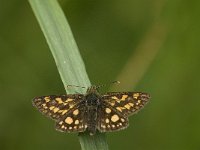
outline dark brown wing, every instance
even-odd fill
[[[86,111],[84,110],[86,109],[85,104],[82,103],[77,106],[76,106],[68,111],[68,113],[67,113],[61,118],[56,122],[56,130],[63,132],[84,132],[86,130],[87,126],[86,118],[85,118],[86,116],[84,115]]]
[[[64,95],[58,96],[54,95],[46,96],[37,97],[33,99],[33,105],[41,112],[46,116],[51,118],[55,120],[62,118],[71,110],[81,102],[81,101],[84,97],[84,95],[78,94],[70,94],[68,95]]]
[[[108,105],[109,106],[103,105],[99,108],[98,114],[98,118],[97,129],[101,132],[109,132],[116,131],[124,129],[128,126],[128,118],[125,116],[124,116],[117,111],[112,107]]]
[[[109,92],[111,93],[106,93],[106,94],[102,96],[102,100],[104,101],[104,105],[111,107],[116,111],[121,114],[125,116],[128,116],[137,112],[143,108],[145,104],[149,101],[150,95],[146,93],[138,92]]]

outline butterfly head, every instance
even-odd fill
[[[97,85],[99,86],[93,85],[91,86],[87,89],[87,93],[97,93],[99,88],[106,86],[108,85],[106,84],[102,84],[104,85]],[[114,81],[110,83],[114,84],[118,84],[121,82],[117,81]]]
[[[97,93],[99,88],[101,87],[94,85],[93,85],[88,88],[86,93],[90,94],[91,93]]]

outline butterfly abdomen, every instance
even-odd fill
[[[99,104],[100,106],[100,98],[97,94],[93,93],[91,93],[87,95],[86,98],[86,104],[87,110],[86,108],[87,112],[86,114],[87,116],[86,115],[87,123],[87,129],[90,133],[92,135],[96,133],[96,128],[98,113],[97,115],[98,109]]]
[[[96,129],[97,115],[97,108],[91,108],[91,107],[87,109],[87,130],[89,131],[90,135],[94,135],[96,133]]]

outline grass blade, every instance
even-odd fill
[[[60,75],[65,88],[68,93],[75,93],[73,92],[85,93],[85,89],[79,88],[66,88],[66,85],[71,84],[89,87],[91,85],[88,76],[86,72],[85,67],[77,46],[68,23],[59,5],[56,0],[29,0],[30,3],[36,17],[44,34],[48,44],[52,53],[58,69]],[[79,139],[81,144],[81,148],[84,150],[107,150],[108,148],[105,138],[105,134],[98,133],[94,136],[89,136],[88,133],[83,133],[79,135]],[[77,89],[79,91],[73,91]]]
[[[39,0],[29,0],[30,3],[37,19],[44,34],[51,51],[53,55],[55,61],[62,80],[67,92],[74,92],[72,88],[66,88],[66,84],[71,84],[83,86],[90,86],[90,82],[86,72],[84,64],[79,52],[71,31],[71,30],[64,15],[57,2],[58,1],[52,0],[43,1]],[[82,93],[86,91],[85,90],[80,88],[80,89],[76,88]]]

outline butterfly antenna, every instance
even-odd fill
[[[114,81],[112,82],[108,83],[110,84],[119,84],[121,82],[119,81]],[[108,85],[109,84],[102,84],[104,85],[100,85],[96,87],[97,89]]]
[[[85,88],[87,87],[85,87],[74,85],[68,85],[66,87],[68,88],[72,87]]]

